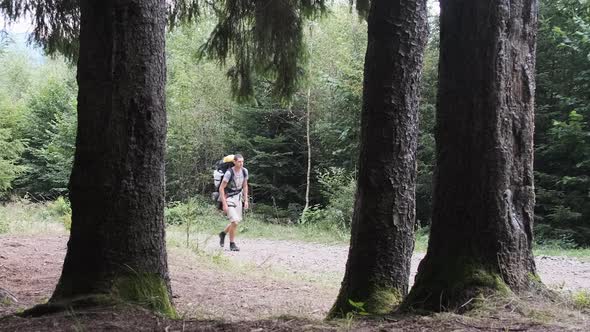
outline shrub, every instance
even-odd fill
[[[318,181],[322,187],[321,191],[323,196],[327,198],[328,203],[325,208],[321,208],[318,204],[311,207],[301,215],[300,223],[309,223],[328,222],[343,228],[349,228],[352,220],[356,187],[356,181],[351,174],[344,169],[332,167],[323,172],[318,173]]]
[[[170,202],[165,210],[165,221],[167,225],[180,225],[196,221],[205,217],[211,216],[216,214],[216,209],[214,205],[210,204],[209,200],[202,196],[197,195],[188,199],[188,200],[184,202],[176,201]]]
[[[277,224],[291,224],[293,220],[297,220],[297,216],[293,216],[297,208],[297,205],[291,205],[290,209],[286,210],[275,206],[264,204],[256,204],[251,211],[255,214],[263,221],[268,223]]]
[[[48,204],[48,209],[51,216],[56,217],[62,222],[68,232],[71,228],[71,222],[72,214],[70,202],[66,199],[61,196],[59,196],[56,200]]]

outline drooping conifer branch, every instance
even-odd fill
[[[35,43],[41,46],[47,54],[62,53],[67,59],[76,60],[79,48],[79,37],[80,17],[79,0],[48,0],[44,1],[32,0],[0,0],[0,13],[9,23],[13,23],[23,18],[32,24],[32,32],[29,38],[29,42]]]
[[[288,97],[295,92],[297,84],[303,73],[303,64],[306,59],[305,46],[303,40],[304,19],[326,12],[325,0],[227,0],[214,5],[214,10],[217,15],[218,22],[210,37],[202,49],[202,54],[211,58],[219,59],[223,64],[232,56],[235,63],[227,73],[232,79],[232,91],[238,99],[247,98],[253,94],[253,82],[252,73],[256,72],[271,78],[274,82],[274,94],[281,97]]]
[[[195,21],[201,15],[205,8],[212,9],[217,16],[218,22],[211,36],[203,48],[203,55],[218,59],[224,64],[231,56],[234,60],[234,64],[227,73],[232,79],[233,93],[239,99],[253,94],[252,73],[256,72],[274,81],[274,94],[281,97],[287,97],[293,94],[302,75],[306,55],[303,37],[304,19],[326,12],[325,0],[227,0],[217,1],[195,0],[169,0],[167,4],[168,25],[172,28],[181,24]],[[41,45],[47,54],[60,53],[72,60],[77,60],[80,19],[80,0],[0,0],[0,13],[11,23],[23,18],[31,23],[33,30],[30,41]]]
[[[371,0],[349,0],[350,6],[352,7],[354,3],[355,5],[356,10],[360,16],[366,19],[368,16],[371,2],[369,1]]]

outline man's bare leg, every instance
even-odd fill
[[[223,238],[224,240],[226,234],[228,234],[230,239],[230,250],[235,251],[239,251],[239,248],[235,245],[234,240],[235,242],[235,237],[238,225],[238,223],[236,222],[230,222],[226,227],[222,233],[220,233],[220,243],[222,248],[223,246]]]
[[[233,243],[235,239],[236,232],[238,227],[238,224],[236,222],[232,222],[231,225],[229,232],[230,243]]]

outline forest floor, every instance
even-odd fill
[[[67,235],[0,235],[0,300],[0,327],[1,331],[26,330],[44,331],[67,330],[159,330],[164,331],[195,330],[256,331],[319,330],[372,330],[377,329],[398,330],[455,330],[470,331],[493,330],[505,331],[590,330],[590,311],[573,310],[571,303],[554,303],[547,307],[535,301],[502,303],[490,300],[486,309],[475,315],[438,314],[427,316],[393,316],[377,321],[362,321],[344,320],[333,322],[322,321],[336,297],[347,257],[347,246],[260,239],[239,239],[240,252],[232,252],[218,247],[216,235],[190,239],[188,247],[180,245],[168,247],[169,263],[174,302],[181,320],[169,320],[139,308],[129,307],[122,310],[107,308],[68,312],[32,319],[25,319],[10,315],[48,300],[57,282],[66,251]],[[590,262],[570,258],[541,256],[536,258],[538,271],[544,283],[552,289],[567,293],[590,292]],[[423,254],[416,254],[412,259],[413,275]]]

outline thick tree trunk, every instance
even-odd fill
[[[365,61],[363,107],[361,119],[361,150],[359,164],[359,175],[353,219],[351,240],[346,272],[338,298],[330,313],[331,317],[341,316],[351,311],[364,310],[374,314],[391,310],[407,292],[410,272],[410,261],[414,245],[416,156],[418,121],[419,86],[423,53],[427,38],[427,23],[426,0],[411,1],[372,0],[368,23],[368,43]],[[362,309],[354,306],[350,301],[363,303]]]
[[[68,248],[60,280],[50,302],[58,303],[89,295],[104,294],[126,300],[147,301],[158,310],[172,311],[163,219],[165,185],[164,162],[166,123],[164,86],[165,82],[165,0],[109,0],[104,1],[81,1],[81,30],[78,69],[78,126],[75,159],[70,181],[70,195],[72,207],[72,225]]]
[[[441,0],[441,31],[440,76],[436,132],[437,166],[435,173],[434,205],[430,240],[427,255],[420,265],[415,285],[405,303],[409,307],[437,310],[455,309],[479,294],[491,291],[527,290],[536,278],[532,250],[532,232],[534,199],[533,184],[533,125],[535,48],[537,0],[495,0],[491,1]]]

